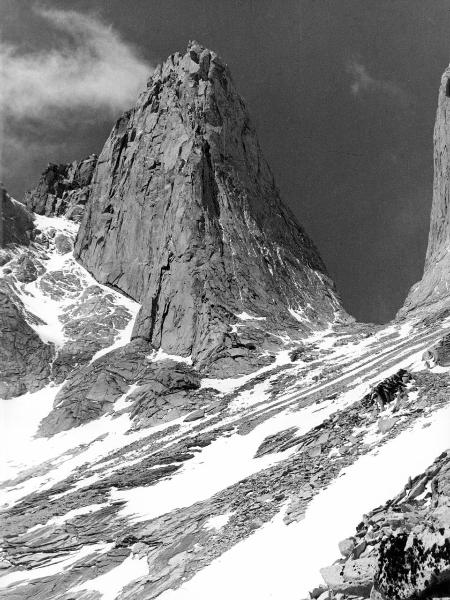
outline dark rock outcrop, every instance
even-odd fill
[[[439,342],[424,352],[422,359],[431,367],[436,365],[446,367],[450,366],[450,335],[445,335]]]
[[[4,248],[10,244],[16,244],[28,246],[33,235],[34,224],[32,215],[23,205],[12,198],[9,195],[0,182],[0,248]]]
[[[330,590],[335,593],[354,594],[373,600],[412,600],[419,597],[441,597],[439,593],[450,589],[450,450],[442,454],[424,473],[409,481],[400,494],[385,505],[376,509],[366,516],[357,528],[355,536],[343,541],[339,546],[344,558],[321,571]]]
[[[200,386],[200,376],[192,367],[172,360],[151,362],[152,348],[143,339],[138,339],[101,357],[94,362],[72,372],[69,376],[67,382],[56,396],[53,410],[40,424],[40,435],[49,436],[93,420],[111,411],[115,401],[129,391],[128,402],[132,417],[137,426],[161,423],[191,412],[210,399],[211,394],[198,391]],[[197,391],[193,398],[189,397],[193,391]],[[131,384],[136,386],[134,390],[130,389]]]
[[[237,92],[228,69],[215,53],[191,42],[186,55],[174,54],[156,70],[134,108],[125,113],[116,123],[99,158],[92,182],[92,190],[75,248],[75,256],[101,282],[118,288],[143,305],[133,331],[133,338],[142,338],[172,354],[192,357],[195,365],[205,365],[222,356],[226,361],[226,370],[230,369],[235,355],[246,355],[244,362],[249,365],[249,354],[262,355],[266,348],[250,347],[239,340],[239,332],[229,332],[239,313],[250,313],[259,329],[273,331],[291,326],[296,331],[323,326],[341,316],[347,318],[316,249],[307,235],[281,201],[270,169],[262,154],[244,102]],[[290,308],[304,316],[304,324],[293,318]]]
[[[10,285],[0,280],[0,398],[8,398],[20,395],[28,391],[35,391],[41,388],[49,380],[51,361],[54,355],[54,349],[52,345],[44,343],[35,331],[27,321],[25,311],[21,302]]]
[[[48,216],[59,216],[63,215],[72,220],[77,222],[81,220],[89,196],[91,179],[97,162],[97,155],[92,155],[85,159],[66,164],[54,164],[50,163],[42,175],[36,187],[25,194],[24,202],[29,209],[38,214]]]
[[[448,67],[442,76],[438,99],[438,104],[434,132],[434,169],[433,198],[427,251],[423,276],[421,280],[412,287],[398,316],[402,317],[414,310],[431,308],[435,312],[450,304],[450,299],[448,288],[450,281],[450,212],[449,208],[450,200],[450,97],[449,93],[450,67]]]
[[[94,362],[72,372],[69,376],[67,382],[55,398],[53,411],[41,422],[39,430],[40,435],[48,436],[69,429],[100,417],[111,409],[115,401],[128,391],[130,384],[141,377],[147,368],[146,357],[151,351],[148,345],[140,339],[122,348],[109,352]]]

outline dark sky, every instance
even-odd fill
[[[402,303],[410,286],[421,277],[426,247],[432,192],[432,136],[440,76],[450,61],[450,1],[326,0],[89,0],[53,1],[40,6],[91,13],[110,24],[144,61],[154,65],[176,50],[184,50],[189,39],[195,39],[219,53],[230,66],[237,87],[246,101],[258,131],[263,150],[273,170],[283,198],[316,243],[348,311],[360,320],[384,322],[392,318]],[[10,192],[18,197],[34,182],[48,161],[62,162],[100,151],[114,120],[114,111],[95,108],[57,110],[45,119],[34,117],[5,123],[16,144],[8,154],[8,134],[2,140],[5,168],[2,178]],[[0,17],[3,39],[17,46],[22,53],[58,46],[58,34],[29,8],[37,3],[23,0],[0,0]]]

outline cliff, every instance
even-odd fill
[[[92,176],[98,157],[94,154],[85,159],[65,164],[56,164],[50,163],[42,174],[37,186],[25,194],[24,203],[31,210],[37,214],[48,216],[65,216],[69,219],[77,222],[81,220],[89,195]]]
[[[34,227],[32,214],[20,203],[10,197],[0,182],[0,249],[12,244],[29,245],[33,232]]]
[[[425,262],[424,273],[422,279],[412,287],[399,314],[400,318],[417,309],[423,311],[437,311],[446,307],[450,302],[448,286],[450,282],[450,214],[449,209],[450,181],[450,158],[449,154],[450,134],[450,67],[448,67],[442,77],[439,90],[437,111],[434,132],[434,171],[433,196],[428,244]]]
[[[307,332],[346,316],[322,261],[309,237],[281,201],[270,169],[263,156],[245,104],[237,92],[227,67],[216,54],[192,42],[185,55],[176,53],[155,70],[137,104],[117,121],[100,155],[92,181],[92,189],[75,248],[75,255],[98,281],[117,288],[142,304],[133,332],[133,338],[141,338],[171,354],[191,356],[195,364],[204,364],[218,358],[222,351],[264,344],[260,338],[240,342],[237,315],[259,319],[266,330],[283,331],[290,327]]]

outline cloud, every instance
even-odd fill
[[[124,41],[116,31],[96,17],[72,11],[39,8],[35,11],[57,34],[57,45],[50,49],[24,52],[12,44],[0,43],[1,84],[0,103],[3,117],[15,119],[29,118],[46,120],[56,110],[90,109],[94,110],[105,109],[114,114],[134,103],[138,92],[150,75],[151,67],[137,55],[134,49]]]
[[[409,98],[406,92],[400,86],[393,82],[373,77],[362,63],[355,59],[347,62],[346,69],[351,77],[351,83],[350,88],[353,95],[357,96],[371,92],[378,92],[394,98],[403,104],[409,103]]]

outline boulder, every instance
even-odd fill
[[[355,536],[340,543],[339,547],[345,558],[332,565],[321,570],[322,575],[330,590],[346,594],[359,594],[366,598],[370,595],[371,600],[412,600],[419,597],[442,597],[442,593],[450,589],[450,451],[442,453],[424,473],[409,481],[398,495],[384,506],[379,507],[366,516],[357,529]],[[425,496],[416,492],[425,489],[429,484],[432,493]]]
[[[378,430],[380,433],[384,434],[390,431],[395,425],[397,421],[397,418],[389,417],[385,417],[379,419],[377,424]]]
[[[447,334],[440,339],[438,343],[437,343],[423,353],[422,359],[431,367],[436,365],[446,367],[450,366],[450,334]]]
[[[19,282],[24,283],[28,283],[32,282],[36,280],[38,276],[38,271],[34,260],[30,257],[26,255],[19,256],[17,263],[17,267],[14,272],[16,277]]]
[[[186,422],[190,422],[195,421],[201,419],[205,416],[205,411],[201,409],[199,409],[189,414],[184,420]]]
[[[349,557],[352,552],[355,546],[355,539],[353,538],[347,538],[338,543],[339,550],[344,557]]]
[[[56,248],[60,254],[66,254],[72,251],[73,247],[73,242],[68,235],[60,233],[55,236],[54,240]]]
[[[336,563],[332,566],[321,569],[321,574],[325,582],[331,591],[349,594],[359,594],[368,597],[372,588],[376,569],[376,560],[373,558],[362,558],[355,560],[350,559],[343,563]]]

